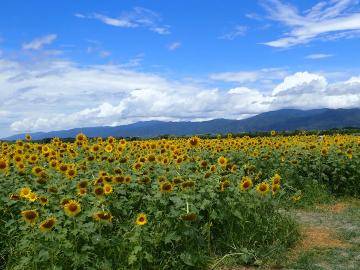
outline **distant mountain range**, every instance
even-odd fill
[[[182,135],[232,133],[250,132],[275,130],[280,131],[305,130],[325,130],[333,128],[352,127],[360,127],[360,109],[323,109],[307,110],[283,109],[276,111],[266,112],[246,119],[238,120],[218,119],[200,122],[171,122],[153,121],[139,122],[132,124],[113,127],[106,126],[100,127],[90,127],[48,132],[42,132],[32,133],[31,135],[34,140],[57,137],[62,138],[72,138],[81,132],[85,134],[89,137],[106,137],[110,136],[121,137],[154,137],[162,135]],[[4,138],[8,140],[24,139],[25,134],[20,134]]]

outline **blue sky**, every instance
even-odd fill
[[[239,119],[266,111],[289,107],[305,109],[325,107],[360,107],[360,70],[359,66],[360,5],[358,0],[300,1],[289,0],[199,1],[39,1],[3,0],[0,5],[0,92],[4,98],[0,102],[0,137],[21,132],[45,131],[85,126],[116,125],[151,119],[171,121],[189,120],[198,121],[221,117]]]

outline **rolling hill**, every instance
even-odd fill
[[[139,122],[132,124],[113,127],[106,126],[98,127],[75,128],[75,129],[46,132],[39,132],[30,134],[36,140],[55,137],[68,138],[75,137],[78,133],[82,132],[90,137],[106,137],[110,136],[125,137],[155,137],[161,135],[181,135],[231,133],[250,132],[275,130],[280,131],[305,130],[324,130],[333,128],[352,127],[360,127],[360,109],[322,109],[308,110],[282,109],[282,110],[267,112],[245,119],[240,120],[218,119],[200,122],[171,122],[153,121]],[[24,138],[24,134],[19,134],[4,138],[7,140],[15,140]]]

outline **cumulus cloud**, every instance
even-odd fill
[[[146,28],[153,32],[157,33],[161,35],[165,35],[170,34],[170,26],[162,24],[162,20],[161,16],[157,13],[151,10],[141,7],[135,7],[130,11],[124,12],[119,16],[112,17],[99,13],[94,13],[89,15],[85,15],[77,12],[74,16],[81,19],[94,19],[100,21],[105,24],[116,27],[127,28],[136,28],[141,27]]]
[[[132,70],[121,65],[99,65],[81,66],[73,62],[54,60],[47,62],[32,64],[0,59],[0,86],[2,97],[0,101],[0,135],[5,136],[14,133],[53,130],[89,126],[116,125],[148,120],[163,120],[167,121],[194,120],[198,121],[219,118],[239,119],[266,111],[289,107],[298,108],[317,108],[328,107],[332,108],[360,106],[360,77],[355,76],[344,81],[329,83],[324,75],[305,72],[284,75],[270,93],[263,92],[261,82],[256,89],[248,86],[249,79],[237,79],[233,88],[221,88],[183,80],[173,80],[161,75]],[[258,70],[261,74],[272,69]],[[250,76],[250,81],[257,80]]]
[[[290,31],[285,32],[281,38],[264,43],[264,44],[272,47],[285,48],[301,44],[306,44],[317,39],[330,40],[342,38],[353,38],[359,36],[360,24],[360,12],[354,9],[359,2],[358,0],[343,0],[321,1],[316,4],[308,10],[300,12],[295,6],[283,2],[279,0],[266,0],[261,2],[269,14],[269,18],[282,24],[288,27]]]
[[[57,35],[55,34],[52,34],[37,38],[28,43],[24,43],[22,47],[25,50],[38,50],[42,49],[45,45],[48,45],[52,43],[57,37]]]

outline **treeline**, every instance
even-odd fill
[[[207,139],[226,138],[230,136],[234,138],[239,137],[246,137],[244,136],[253,137],[264,137],[273,136],[270,131],[258,131],[254,132],[243,132],[239,133],[217,134],[194,134],[190,135],[178,136],[167,134],[151,138],[135,137],[126,137],[114,136],[115,138],[120,139],[126,139],[127,141],[144,140],[155,139],[153,140],[162,139],[170,139],[187,138],[193,136],[197,136],[203,139]],[[282,136],[307,135],[317,135],[319,136],[324,135],[345,134],[360,135],[360,129],[353,127],[348,127],[344,128],[337,128],[326,130],[305,130],[283,131],[276,131],[275,134]],[[33,140],[33,142],[42,143],[50,143],[53,138],[47,138],[45,139],[37,140]],[[61,140],[64,142],[74,142],[76,138],[62,138]]]

